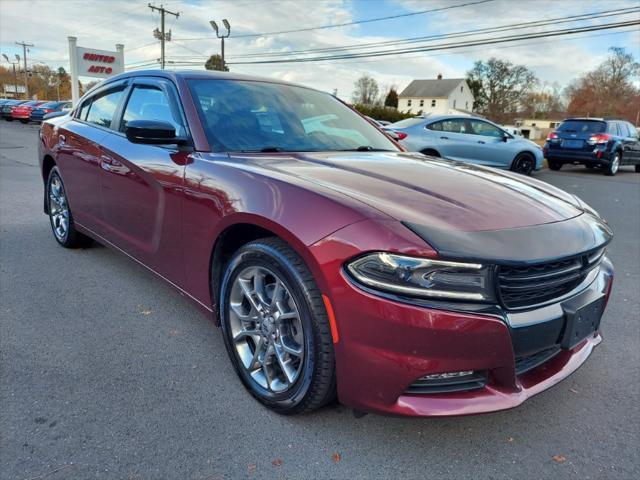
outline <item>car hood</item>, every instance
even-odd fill
[[[409,153],[381,152],[350,152],[314,153],[238,154],[229,155],[243,168],[259,169],[263,174],[284,174],[305,182],[308,188],[319,187],[328,188],[359,201],[397,220],[407,223],[429,225],[435,228],[468,231],[479,231],[507,229],[558,222],[579,216],[583,211],[575,197],[543,182],[508,172],[440,159],[432,159]]]

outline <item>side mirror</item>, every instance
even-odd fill
[[[503,132],[503,136],[502,138],[503,142],[507,142],[508,139],[513,138],[509,133],[505,132]]]
[[[168,122],[156,120],[133,120],[128,122],[125,129],[125,133],[129,141],[133,143],[159,145],[180,144],[184,143],[184,139],[176,137],[175,127]]]

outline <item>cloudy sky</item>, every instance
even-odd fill
[[[488,0],[476,5],[456,6],[481,0],[170,0],[163,3],[167,9],[181,13],[179,19],[167,16],[167,29],[172,29],[173,39],[167,46],[168,61],[203,63],[210,54],[219,52],[220,45],[207,20],[228,18],[233,32],[226,44],[226,55],[232,71],[278,78],[309,85],[328,91],[337,90],[340,97],[349,98],[355,80],[365,72],[377,79],[383,88],[392,85],[402,88],[415,78],[433,78],[440,72],[446,77],[462,77],[475,61],[495,56],[525,65],[533,70],[542,82],[566,84],[598,64],[611,46],[625,47],[640,58],[640,31],[637,26],[496,45],[467,47],[455,50],[414,53],[373,58],[333,60],[313,63],[267,64],[242,64],[238,63],[270,58],[273,53],[380,42],[452,33],[638,6],[638,0]],[[77,36],[79,46],[113,50],[116,43],[125,43],[125,64],[132,69],[157,61],[160,54],[159,42],[153,39],[152,31],[159,26],[159,14],[151,11],[144,0],[0,0],[0,51],[12,57],[23,52],[14,42],[23,40],[34,45],[28,54],[29,61],[68,68],[67,36]],[[640,13],[499,33],[492,36],[534,32],[639,19]],[[406,15],[393,19],[293,33],[252,36],[247,35],[330,25],[387,17],[393,15]],[[434,44],[455,41],[433,39],[409,46]],[[488,37],[478,34],[454,40],[472,40]],[[455,7],[433,12],[420,13],[445,7]],[[376,47],[381,50],[398,47]],[[250,58],[246,54],[262,54]]]

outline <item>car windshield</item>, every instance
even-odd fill
[[[557,130],[559,131],[575,133],[601,133],[605,132],[606,128],[606,123],[601,121],[581,120],[569,120],[564,122],[559,126]]]
[[[397,122],[387,125],[387,128],[408,128],[419,124],[424,123],[425,119],[421,117],[412,117],[414,118],[409,118],[401,120]]]
[[[272,83],[251,81],[206,79],[191,79],[188,84],[194,97],[205,132],[212,148],[217,151],[267,152],[290,151],[398,151],[397,147],[380,131],[331,95],[306,88]]]

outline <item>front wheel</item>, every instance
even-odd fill
[[[304,413],[319,408],[335,397],[335,364],[331,329],[321,294],[306,264],[284,241],[276,238],[267,238],[248,243],[236,252],[225,269],[220,295],[220,312],[224,341],[233,365],[246,388],[263,404],[279,413],[286,414]]]
[[[620,164],[620,153],[616,152],[610,162],[605,168],[605,175],[609,176],[613,176],[618,172]]]
[[[535,158],[531,155],[527,153],[522,153],[517,155],[512,164],[511,169],[513,171],[525,175],[531,175],[535,167]]]
[[[50,171],[46,186],[46,191],[47,209],[52,230],[55,238],[58,243],[64,247],[69,248],[76,248],[88,246],[91,242],[91,239],[76,230],[72,215],[69,206],[65,188],[57,166],[53,167]]]

